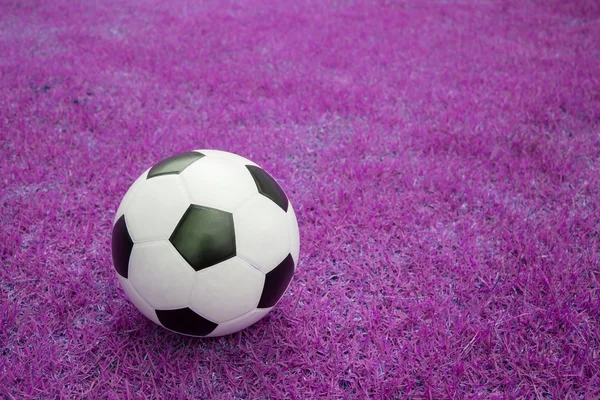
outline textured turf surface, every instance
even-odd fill
[[[596,0],[466,1],[199,1],[15,1],[0,1],[0,131],[1,203],[0,398],[297,398],[585,398],[600,398],[600,5]],[[177,336],[147,321],[126,299],[110,263],[110,228],[115,209],[132,180],[161,158],[196,148],[215,148],[236,152],[262,165],[279,180],[297,209],[302,241],[300,267],[286,296],[270,315],[244,332],[220,339],[202,340]]]

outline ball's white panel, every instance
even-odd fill
[[[294,261],[296,268],[298,263],[299,257],[300,244],[299,231],[297,220],[294,209],[291,202],[289,202],[288,212],[287,210],[289,232],[290,236],[290,252]]]
[[[194,287],[190,298],[189,307],[206,318],[217,323],[225,322],[243,315],[256,307],[260,299],[264,285],[265,275],[237,256],[216,265],[196,273]]]
[[[123,289],[130,300],[139,311],[144,315],[155,323],[161,325],[154,310],[151,305],[146,302],[139,294],[132,285],[129,280],[117,274],[117,277]]]
[[[237,154],[219,150],[214,150],[202,149],[200,150],[195,150],[207,156],[216,156],[227,159],[236,161],[245,165],[251,165],[258,166],[255,163]]]
[[[259,195],[247,202],[234,213],[234,218],[237,254],[263,272],[267,273],[277,266],[290,252],[289,221],[287,213],[265,196]]]
[[[125,218],[128,230],[134,243],[166,239],[170,236],[190,204],[184,186],[177,174],[153,177],[144,181],[136,191],[125,213]]]
[[[134,244],[130,260],[128,276],[133,286],[148,303],[156,309],[169,309],[186,307],[192,290],[194,278],[194,271],[167,240],[146,243]]]
[[[269,313],[272,308],[268,308],[264,309],[255,309],[240,317],[222,324],[219,324],[215,330],[208,335],[208,337],[213,337],[222,336],[234,333],[246,328],[252,325],[257,322]]]
[[[257,194],[258,190],[251,175],[243,164],[219,157],[207,156],[193,163],[180,174],[191,200],[195,204],[232,212],[239,208],[243,203]]]
[[[139,177],[138,177],[130,187],[124,196],[118,208],[114,219],[113,226],[119,218],[124,214],[131,200],[138,189],[146,179],[149,169],[148,169]]]

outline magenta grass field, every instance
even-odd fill
[[[2,173],[0,244],[0,398],[27,399],[80,398],[251,399],[556,398],[600,398],[600,7],[595,0],[467,1],[346,1],[176,0],[30,1],[0,1],[0,166]],[[154,163],[173,154],[203,147],[235,152],[259,164],[277,178],[295,206],[301,233],[300,265],[285,297],[265,319],[241,333],[215,339],[181,337],[155,325],[137,311],[119,287],[110,255],[110,230],[116,207],[132,181]]]

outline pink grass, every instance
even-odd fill
[[[600,398],[600,7],[597,1],[279,1],[80,1],[0,2],[0,202],[0,397],[19,399],[76,398],[305,399],[328,398],[541,398]],[[296,206],[302,238],[301,263],[287,295],[269,316],[244,332],[220,339],[200,340],[177,336],[148,322],[125,298],[111,266],[109,235],[114,210],[134,177],[165,156],[196,148],[217,148],[238,153],[264,166],[277,177]]]

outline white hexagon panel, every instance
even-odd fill
[[[290,252],[293,258],[296,267],[299,260],[300,243],[298,223],[294,209],[290,201],[289,206],[287,213],[288,221],[288,226],[290,238]]]
[[[153,242],[135,244],[130,257],[128,277],[134,288],[148,303],[156,309],[170,309],[187,306],[193,285],[194,277],[194,271],[178,252],[174,248],[169,241],[157,241]]]
[[[178,175],[168,174],[146,179],[137,189],[125,211],[125,219],[128,230],[134,243],[164,239],[168,239],[181,218],[189,206],[190,202],[184,187]]]
[[[289,224],[287,214],[271,200],[264,196],[256,196],[246,203],[233,214],[236,236],[237,254],[263,272],[267,273],[277,266],[290,252]]]
[[[205,156],[185,169],[180,175],[192,203],[225,211],[232,212],[238,208],[246,201],[259,193],[250,173],[243,164],[221,157]]]
[[[149,169],[148,169],[137,179],[133,183],[128,190],[120,203],[114,218],[113,226],[117,221],[125,212],[130,203],[133,196],[146,180]]]
[[[255,308],[258,304],[263,291],[265,275],[261,272],[237,256],[196,273],[194,287],[190,298],[189,307],[204,317],[216,323],[222,323],[239,317]]]
[[[272,308],[267,308],[263,309],[256,309],[251,311],[247,313],[242,316],[230,321],[220,324],[207,336],[212,337],[221,336],[231,334],[240,331],[240,330],[252,325],[257,322],[265,316],[270,312]]]
[[[142,298],[132,285],[130,281],[117,273],[117,277],[121,285],[127,296],[137,309],[144,315],[152,321],[160,325],[160,323],[155,312],[154,308],[147,302]]]

